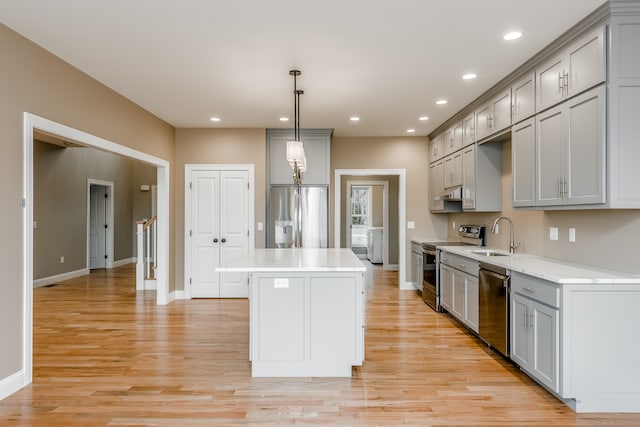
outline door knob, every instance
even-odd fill
[[[221,240],[222,243],[225,243],[226,241],[225,237],[224,239],[223,237]]]
[[[214,238],[213,241],[213,243],[218,243],[218,239],[216,238]]]

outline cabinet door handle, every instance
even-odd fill
[[[525,307],[524,316],[524,328],[527,329],[529,328],[529,320],[528,307]]]
[[[563,84],[565,91],[565,96],[568,96],[569,82],[569,76],[568,72],[564,72],[563,79]]]
[[[533,312],[529,313],[529,327],[531,328],[535,327],[535,316]]]
[[[558,72],[558,91],[563,97],[563,76],[562,72]]]
[[[221,240],[222,243],[225,243],[226,241],[225,237],[224,239],[223,237]]]
[[[218,243],[218,239],[216,238],[214,238],[213,241],[213,243]]]

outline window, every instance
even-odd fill
[[[351,247],[367,247],[367,230],[370,225],[370,221],[371,187],[367,186],[352,186],[351,195]]]

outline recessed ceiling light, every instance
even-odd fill
[[[281,117],[278,119],[282,122],[286,122],[290,119],[287,117],[283,117],[285,116]]]
[[[218,117],[211,117],[211,119],[209,119],[213,122],[219,122],[222,120]]]
[[[441,100],[437,100],[436,103],[438,105],[442,105],[447,104],[448,101],[444,99],[439,99]]]
[[[425,121],[429,120],[429,117],[427,116],[420,116],[419,119],[421,121]]]
[[[509,41],[515,40],[521,37],[522,35],[522,33],[518,31],[514,31],[508,33],[503,36],[503,39]]]
[[[415,133],[416,130],[412,128],[408,129],[405,131],[408,133]]]
[[[466,74],[465,74],[461,77],[465,80],[471,80],[476,78],[477,76],[476,74],[472,73],[468,73]]]
[[[356,116],[352,116],[351,118],[350,116],[350,121],[355,122],[359,121],[360,119],[360,117]]]

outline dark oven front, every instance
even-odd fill
[[[435,247],[423,247],[423,274],[422,297],[425,303],[434,310],[438,312],[437,303],[437,292],[436,288],[437,284],[436,255]]]

